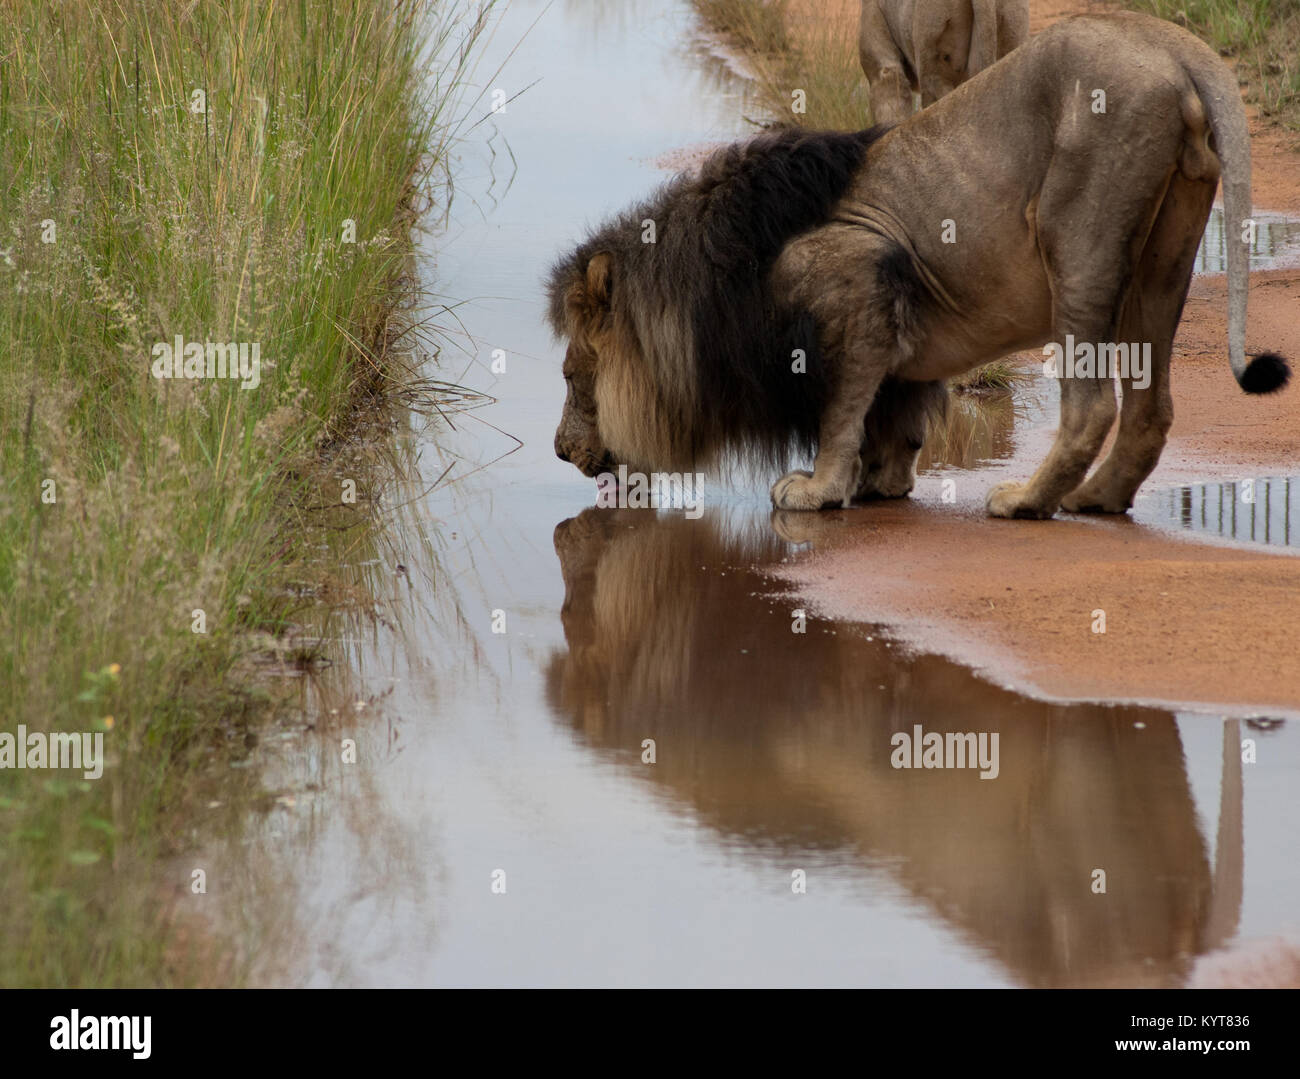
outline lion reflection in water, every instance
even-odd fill
[[[789,856],[835,851],[857,865],[886,866],[899,882],[977,948],[997,958],[1015,981],[1030,986],[1176,986],[1187,982],[1195,956],[1220,944],[1235,928],[1240,885],[1214,885],[1187,780],[1178,730],[1171,714],[1149,710],[1043,704],[992,686],[937,657],[901,657],[881,640],[808,622],[806,634],[792,633],[791,602],[769,597],[777,585],[743,566],[778,562],[786,549],[767,527],[729,530],[708,515],[698,522],[652,512],[589,509],[554,531],[566,589],[562,613],[567,650],[553,658],[547,672],[548,703],[588,744],[625,762],[638,779],[656,784],[725,836]],[[891,735],[918,723],[929,731],[988,731],[1000,735],[1001,767],[997,780],[981,781],[973,771],[894,771],[889,764]],[[1240,849],[1240,802],[1224,818],[1238,822],[1219,843]],[[657,764],[641,764],[642,740],[655,739]],[[1106,893],[1092,891],[1096,869],[1106,871]]]

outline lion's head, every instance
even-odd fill
[[[551,285],[551,321],[557,335],[568,340],[563,369],[568,391],[555,439],[556,454],[592,478],[621,464],[638,471],[685,467],[695,455],[688,444],[693,427],[693,387],[688,367],[675,352],[668,316],[654,323],[636,277],[637,265],[613,243],[613,249],[580,249],[554,269]],[[674,363],[661,364],[655,372],[656,358],[665,354],[677,356]]]
[[[618,465],[601,432],[596,397],[598,363],[601,350],[609,355],[614,347],[611,330],[613,321],[609,300],[611,255],[603,252],[593,257],[580,273],[575,273],[563,292],[562,331],[569,341],[563,366],[566,389],[566,399],[555,439],[555,452],[560,459],[573,464],[586,475],[593,477]]]

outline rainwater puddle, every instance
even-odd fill
[[[1143,523],[1207,534],[1235,541],[1290,548],[1300,547],[1300,477],[1260,477],[1231,481],[1184,485],[1141,494],[1133,510],[1134,519]]]
[[[1256,224],[1253,240],[1250,244],[1250,267],[1252,271],[1292,268],[1300,265],[1300,220],[1273,213],[1256,213],[1253,218]],[[1209,274],[1225,273],[1227,269],[1226,256],[1227,237],[1225,232],[1222,206],[1214,206],[1196,256],[1195,272]],[[1234,234],[1234,243],[1241,238]]]
[[[381,624],[353,636],[351,677],[370,688],[353,701],[336,668],[304,682],[304,701],[328,732],[284,787],[320,791],[310,802],[280,809],[265,860],[297,910],[283,981],[314,986],[683,985],[1059,986],[1187,984],[1200,956],[1224,941],[1268,935],[1292,923],[1300,894],[1300,832],[1291,825],[1300,777],[1300,724],[1259,731],[1259,764],[1240,765],[1240,722],[1151,708],[1045,704],[999,687],[940,657],[908,655],[875,630],[796,616],[767,571],[793,554],[770,526],[765,484],[705,487],[705,514],[593,508],[595,485],[553,457],[552,438],[563,400],[562,355],[545,328],[542,281],[552,260],[592,225],[664,180],[649,163],[670,150],[744,135],[745,87],[692,46],[693,15],[675,0],[513,0],[480,67],[493,76],[511,103],[467,141],[449,228],[431,239],[426,272],[433,288],[455,291],[458,343],[442,356],[443,373],[497,400],[448,428],[412,430],[421,463],[386,567],[398,629]],[[956,411],[943,441],[922,464],[935,468],[1006,458],[1025,419],[1010,407]],[[924,743],[927,733],[997,753],[996,768],[893,767],[897,735]],[[1090,886],[1100,865],[1113,883],[1103,899]],[[355,740],[355,763],[341,763],[341,739]],[[507,141],[518,171],[501,176]]]

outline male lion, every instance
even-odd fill
[[[862,0],[859,30],[859,56],[870,86],[873,115],[877,123],[898,123],[913,112],[913,91],[920,93],[924,108],[1026,41],[1029,35],[1029,0]]]
[[[1172,418],[1168,362],[1199,243],[1222,169],[1228,236],[1237,237],[1250,213],[1250,140],[1235,78],[1205,44],[1171,24],[1144,15],[1080,16],[1054,26],[897,128],[853,134],[769,133],[718,152],[696,177],[679,177],[646,203],[601,228],[551,271],[550,321],[569,342],[563,369],[570,387],[556,440],[557,454],[593,476],[616,462],[643,471],[699,466],[727,453],[757,450],[775,461],[792,447],[817,445],[814,471],[787,473],[771,489],[776,508],[802,511],[843,505],[847,498],[906,495],[940,381],[1014,351],[1064,342],[1150,344],[1151,368],[1140,378],[1122,370],[1123,403],[1115,445],[1093,476],[1085,478],[1117,414],[1112,372],[1060,379],[1061,421],[1052,450],[1028,483],[999,483],[986,499],[993,516],[1047,518],[1058,510],[1123,513],[1159,459]],[[1271,352],[1246,360],[1247,251],[1244,243],[1228,242],[1228,357],[1238,384],[1250,394],[1275,391],[1289,379],[1287,362]],[[645,219],[657,223],[657,243],[642,243]]]

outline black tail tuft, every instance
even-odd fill
[[[1277,353],[1265,352],[1253,358],[1238,381],[1244,391],[1251,394],[1268,394],[1281,389],[1288,383],[1291,373],[1287,361]]]

